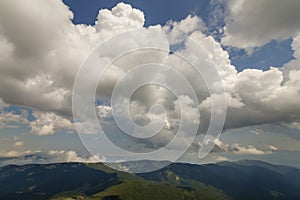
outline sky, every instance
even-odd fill
[[[85,162],[108,161],[122,161],[131,159],[169,159],[180,162],[203,163],[249,159],[261,160],[277,164],[300,167],[300,64],[300,16],[299,12],[300,2],[296,1],[265,0],[260,2],[241,0],[190,0],[186,1],[174,0],[159,1],[75,0],[26,0],[0,1],[0,165],[9,164],[39,163],[73,161]],[[208,142],[212,144],[210,153],[199,159],[199,152],[205,146],[203,139],[213,121],[215,124],[213,134],[218,133],[218,123],[223,124],[220,137],[215,137]],[[91,124],[90,113],[85,113],[93,107],[103,130],[100,134],[97,125]],[[160,84],[135,87],[138,81],[158,82]],[[99,81],[93,95],[89,93],[92,80]],[[137,88],[131,97],[127,97],[132,86]],[[116,86],[120,87],[115,100],[113,90]],[[151,131],[160,128],[157,135],[152,136]],[[108,62],[110,67],[101,71]],[[216,123],[211,116],[218,116]],[[153,48],[141,51],[141,47]],[[139,72],[134,66],[142,66]],[[139,125],[133,127],[130,120]],[[163,153],[155,152],[160,149],[164,149]],[[166,49],[168,53],[162,51],[157,49]],[[91,102],[91,107],[87,106],[87,102]],[[128,115],[126,106],[130,107]],[[201,75],[197,74],[197,70],[201,71]],[[120,148],[112,148],[113,144]],[[186,86],[186,79],[190,85]]]

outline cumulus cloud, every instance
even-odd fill
[[[261,150],[256,149],[255,147],[251,145],[244,147],[241,146],[237,144],[234,144],[231,148],[233,149],[230,149],[233,153],[238,154],[247,154],[258,155],[262,155],[268,153],[266,154],[270,153],[269,151],[265,152]]]
[[[287,123],[283,123],[282,125],[287,127],[300,130],[300,122],[294,121],[295,122]]]
[[[143,27],[145,21],[144,14],[143,12],[137,9],[131,7],[131,5],[123,3],[119,3],[118,5],[110,10],[104,9],[99,11],[99,15],[98,15],[95,28],[96,28],[96,31],[100,32],[104,32],[109,36],[111,37],[111,33],[113,32],[118,33],[123,32],[134,29]]]
[[[263,124],[282,123],[290,123],[298,120],[300,113],[300,105],[298,99],[300,98],[299,87],[299,80],[300,74],[299,65],[298,65],[291,69],[280,69],[271,67],[269,70],[265,71],[253,69],[247,69],[230,77],[234,80],[229,84],[233,87],[228,87],[226,97],[228,107],[225,128],[235,128],[239,127]],[[211,109],[209,102],[210,102],[210,97],[205,101],[199,106],[204,116],[207,111]]]
[[[80,64],[88,54],[91,49],[101,41],[118,33],[138,28],[142,28],[144,23],[144,16],[142,12],[133,8],[129,5],[121,3],[111,10],[100,10],[96,26],[74,25],[71,21],[73,14],[63,2],[59,0],[53,2],[32,0],[26,4],[22,1],[6,2],[1,2],[0,17],[0,45],[1,51],[6,55],[1,54],[0,61],[1,79],[0,86],[0,95],[6,103],[22,105],[38,109],[42,111],[52,111],[66,115],[71,115],[71,92],[75,75]],[[53,11],[55,11],[55,16],[49,17]],[[31,22],[24,26],[24,21]]]
[[[34,118],[35,116],[35,120],[30,122],[29,125],[31,129],[31,134],[38,135],[51,135],[64,129],[65,130],[73,130],[74,128],[72,123],[67,119],[57,115],[53,113],[47,113],[35,111],[33,114]]]
[[[98,117],[103,119],[104,118],[111,118],[112,116],[112,110],[111,106],[101,105],[99,106],[97,106],[98,116]]]
[[[73,15],[69,10],[61,1],[52,1],[54,2],[32,0],[26,3],[22,1],[6,2],[1,2],[0,21],[0,45],[6,55],[0,58],[1,81],[0,85],[0,95],[6,103],[22,105],[43,110],[54,110],[63,112],[67,112],[68,107],[67,103],[68,83],[76,66],[83,54],[84,46],[79,45],[83,43],[76,38],[77,32],[76,27],[69,22]],[[55,16],[49,17],[49,16],[55,10]],[[73,43],[73,39],[78,42]],[[72,42],[75,46],[71,47]],[[24,23],[24,21],[29,22],[31,23]]]
[[[102,158],[94,156],[88,157],[87,158],[85,157],[80,156],[74,151],[55,150],[54,150],[51,150],[47,152],[47,153],[51,162],[81,162],[88,163],[105,162],[106,160],[103,156]]]
[[[8,106],[6,103],[5,104],[1,98],[0,99],[0,111],[2,111],[2,109]]]
[[[266,145],[267,148],[273,151],[277,151],[278,149],[278,148],[272,145]]]
[[[61,1],[31,0],[25,2],[21,0],[0,2],[0,49],[3,53],[0,58],[0,109],[9,105],[21,105],[34,109],[33,115],[35,119],[29,122],[26,117],[21,117],[13,113],[0,113],[0,127],[4,127],[11,122],[16,122],[27,124],[31,129],[31,133],[35,135],[50,135],[62,130],[74,130],[72,120],[71,97],[75,75],[82,61],[98,43],[114,35],[126,31],[143,28],[141,33],[133,40],[129,38],[112,46],[107,46],[107,56],[111,58],[118,54],[125,45],[138,46],[137,43],[148,44],[167,48],[171,45],[179,46],[175,53],[179,53],[201,65],[203,71],[211,77],[215,76],[209,71],[213,65],[207,61],[207,54],[200,57],[196,56],[197,48],[184,40],[187,35],[207,50],[208,56],[216,65],[225,88],[225,95],[228,108],[225,128],[235,128],[245,126],[272,123],[292,123],[300,119],[299,89],[300,79],[299,59],[300,35],[293,37],[292,47],[296,59],[284,65],[282,69],[272,68],[266,71],[251,69],[238,73],[230,61],[228,53],[222,49],[222,45],[212,37],[201,33],[205,28],[203,21],[196,16],[190,16],[179,22],[170,22],[164,27],[159,26],[144,28],[144,13],[124,3],[119,3],[111,10],[100,10],[95,26],[79,25],[74,25],[71,21],[73,15]],[[273,39],[284,39],[294,35],[298,30],[298,12],[284,11],[300,7],[296,1],[282,2],[277,0],[272,3],[268,0],[260,2],[236,1],[230,0],[229,4],[230,12],[226,20],[225,35],[222,40],[223,44],[245,48],[260,46]],[[155,51],[144,53],[139,52],[126,59],[121,59],[105,72],[102,86],[97,89],[96,98],[110,98],[113,87],[120,78],[132,67],[145,62],[159,61],[174,68],[184,75],[194,87],[195,92],[199,100],[200,120],[199,132],[205,132],[211,118],[211,100],[204,82],[188,64],[181,61],[173,54],[159,54]],[[132,119],[141,124],[146,124],[151,117],[165,121],[164,133],[151,141],[157,141],[156,147],[169,142],[178,124],[180,109],[171,93],[157,87],[151,87],[136,93],[132,99],[131,110],[134,115]],[[196,114],[197,109],[188,103],[188,98],[183,95],[181,100],[185,100],[183,116],[191,123],[197,121]],[[168,119],[148,112],[151,105],[157,103],[166,108]],[[100,120],[111,120],[111,106],[100,105],[97,109]],[[153,80],[162,80],[172,84],[179,89],[183,88],[177,79],[160,74],[153,76]],[[234,149],[239,153],[263,153],[251,146],[245,147],[235,145],[226,149]],[[94,133],[94,127],[89,124],[81,124],[86,133],[90,134]],[[222,101],[220,90],[211,96]],[[149,77],[149,73],[140,73],[138,77],[143,78]],[[283,9],[283,17],[278,18],[278,8]],[[183,31],[185,37],[181,38],[174,32]],[[216,88],[220,87],[211,80],[212,85]],[[267,5],[275,9],[265,9]],[[256,15],[250,15],[255,10]],[[100,57],[104,61],[109,59]],[[135,59],[138,54],[140,59]],[[48,14],[54,12],[54,16]],[[130,85],[130,79],[126,84]],[[90,78],[89,73],[86,78]]]
[[[2,112],[4,113],[0,113],[0,128],[12,127],[14,127],[10,125],[18,123],[23,124],[28,124],[29,122],[24,116],[17,114],[16,114],[12,112]]]
[[[196,16],[188,15],[186,18],[178,22],[174,21],[168,21],[165,27],[163,28],[166,28],[168,31],[168,28],[179,32],[184,33],[188,35],[196,31],[204,31],[206,30],[206,26],[202,19]],[[175,37],[177,35],[170,35],[174,37],[173,39],[175,41],[170,40],[171,43],[175,43],[178,42],[178,38]]]
[[[211,157],[213,158],[212,159],[216,162],[230,161],[229,160],[228,158],[224,156],[215,155]]]
[[[259,135],[263,133],[263,131],[259,129],[254,129],[256,130],[251,130],[250,132],[256,135]]]
[[[14,143],[14,147],[20,147],[24,145],[24,142],[22,141],[17,141]]]
[[[223,152],[227,152],[240,155],[259,155],[270,154],[274,151],[275,151],[279,150],[275,147],[271,145],[266,145],[264,149],[258,149],[254,146],[252,145],[243,146],[239,144],[236,143],[232,144],[225,144],[221,141],[217,139],[213,142],[216,144],[212,152],[217,153]]]
[[[0,161],[0,166],[11,165],[11,164],[16,165],[22,165],[35,163],[36,164],[57,163],[72,162],[93,163],[102,162],[106,162],[106,161],[105,157],[89,156],[84,156],[78,155],[78,153],[74,151],[70,150],[68,151],[63,150],[59,150],[39,151],[28,150],[26,151],[16,151],[0,152],[0,157],[4,158],[6,158]]]
[[[212,141],[209,142],[213,142],[215,145],[211,152],[211,156],[212,158],[216,158],[220,156],[220,158],[222,158],[222,154],[226,153],[240,155],[262,155],[271,154],[274,152],[278,151],[278,148],[272,145],[266,145],[262,148],[258,148],[253,145],[243,145],[236,143],[231,144],[227,144],[223,143],[220,139],[216,139]],[[201,142],[193,142],[186,154],[189,155],[198,155],[201,148]],[[217,159],[213,159],[216,160],[217,162]]]
[[[225,19],[224,37],[222,39],[222,44],[240,48],[249,49],[262,46],[272,40],[284,40],[294,36],[298,32],[300,31],[300,15],[298,11],[300,7],[300,2],[291,0],[292,1],[270,0],[258,1],[236,0],[228,0],[227,2],[228,14]]]
[[[20,123],[21,124],[26,125],[31,129],[30,133],[34,135],[51,135],[62,130],[73,132],[74,131],[74,127],[72,123],[69,119],[62,116],[60,116],[52,112],[46,112],[34,111],[31,115],[35,118],[31,121],[27,120],[28,114],[27,110],[20,109],[20,113],[19,114],[12,112],[4,112],[0,113],[0,128],[19,128]],[[21,146],[23,145],[21,141],[15,143],[15,146]],[[15,138],[16,141],[19,138]]]
[[[35,151],[29,150],[23,151],[19,151],[11,150],[13,151],[1,152],[0,153],[0,157],[6,158],[17,157],[28,155],[35,153],[41,152],[39,151]]]

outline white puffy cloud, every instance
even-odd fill
[[[108,36],[112,36],[111,34],[112,32],[117,33],[123,32],[134,29],[143,27],[145,21],[144,14],[143,12],[137,9],[131,7],[131,5],[123,3],[119,3],[111,10],[104,9],[99,11],[99,14],[97,19],[95,29],[96,27],[96,31],[103,33],[104,31],[107,35]]]
[[[264,132],[260,129],[254,129],[256,130],[251,130],[250,132],[256,135],[259,135],[263,133]]]
[[[267,148],[273,151],[277,151],[278,149],[278,148],[272,145],[266,145]]]
[[[22,1],[1,2],[0,9],[0,45],[6,55],[1,57],[0,62],[1,77],[0,80],[0,95],[6,103],[22,105],[43,110],[54,110],[66,113],[68,110],[68,101],[67,94],[70,90],[72,83],[70,79],[75,74],[77,66],[85,54],[84,52],[87,48],[80,38],[80,34],[75,27],[70,21],[73,15],[65,5],[60,1],[49,2],[44,0],[40,1],[32,0],[26,3]],[[50,15],[54,10],[56,14],[50,17]]]
[[[51,162],[81,162],[88,163],[105,162],[106,160],[103,156],[102,158],[94,156],[88,157],[88,158],[80,156],[74,151],[56,150],[51,150],[47,152],[47,153]]]
[[[26,125],[31,129],[31,134],[36,135],[50,135],[54,134],[54,133],[62,130],[74,132],[74,127],[71,121],[67,118],[58,115],[52,112],[47,112],[33,111],[32,116],[35,118],[31,121],[27,120],[28,114],[27,110],[20,109],[20,114],[17,114],[13,112],[4,112],[0,113],[0,128],[19,128],[20,123],[21,124]],[[16,141],[14,145],[14,146],[18,147],[23,145],[23,141]],[[14,140],[18,140],[17,136]]]
[[[12,151],[0,152],[0,157],[8,158],[13,157],[18,157],[28,155],[35,153],[41,152],[39,151],[31,151],[33,150],[20,151],[10,150]]]
[[[300,58],[300,31],[293,39],[293,41],[291,45],[292,49],[294,52],[294,57],[299,60]]]
[[[0,166],[11,165],[18,165],[33,164],[31,163],[38,164],[54,163],[75,162],[91,163],[102,162],[106,162],[106,161],[105,157],[90,156],[86,156],[78,155],[78,153],[74,151],[70,150],[59,150],[39,151],[28,150],[26,151],[14,151],[0,152],[0,157],[5,158],[7,158],[0,161]]]
[[[0,99],[0,111],[2,111],[2,109],[8,106],[6,103],[5,104],[1,98]]]
[[[97,106],[97,109],[98,113],[97,113],[99,118],[108,118],[112,117],[112,108],[110,106],[100,105],[101,106]]]
[[[272,145],[266,145],[259,147],[259,148],[254,145],[244,145],[236,143],[227,143],[227,144],[223,142],[219,139],[216,139],[211,141],[215,144],[214,148],[212,150],[207,156],[204,160],[201,160],[201,163],[206,163],[207,159],[210,162],[220,162],[229,160],[230,157],[235,156],[242,156],[242,158],[251,155],[255,156],[270,155],[280,150],[276,147]],[[193,142],[189,149],[186,152],[184,156],[184,161],[187,157],[193,160],[192,162],[194,162],[198,159],[199,153],[201,149],[201,142]]]
[[[253,155],[259,155],[270,154],[273,152],[278,150],[277,148],[271,145],[266,145],[264,149],[259,149],[252,145],[248,145],[244,146],[241,145],[236,143],[232,144],[225,144],[221,141],[219,139],[215,139],[217,140],[214,140],[215,146],[212,152],[216,153],[225,152],[242,155],[246,154]]]
[[[265,71],[253,69],[247,69],[239,73],[232,74],[231,79],[232,80],[230,84],[233,87],[226,87],[227,92],[226,97],[228,107],[225,127],[229,128],[240,127],[249,125],[275,123],[289,125],[295,124],[299,121],[300,105],[298,99],[300,98],[299,87],[300,73],[299,58],[300,60],[299,51],[300,44],[299,39],[299,34],[295,35],[291,46],[294,51],[294,59],[287,63],[281,68],[276,68],[270,67],[270,69]],[[208,106],[203,103],[202,107],[210,107]],[[225,80],[225,85],[228,85]]]
[[[292,121],[294,122],[286,123],[282,123],[282,125],[293,129],[297,129],[300,130],[300,122],[298,121]]]
[[[213,161],[218,162],[230,161],[229,160],[228,158],[224,156],[215,155],[213,156],[212,157]]]
[[[196,31],[203,31],[207,28],[206,27],[204,23],[201,18],[200,18],[196,16],[188,15],[186,18],[178,22],[174,21],[168,21],[166,27],[173,28],[171,29],[182,33],[189,34],[190,34]]]
[[[14,147],[20,147],[24,145],[24,142],[22,141],[17,141],[14,143]]]
[[[3,112],[5,113],[0,113],[0,128],[13,127],[9,125],[12,125],[10,124],[17,123],[24,124],[28,124],[29,122],[24,116],[17,114],[15,114],[11,112]]]
[[[1,113],[0,118],[0,128],[11,122],[17,122],[28,124],[31,129],[31,133],[37,135],[50,135],[61,130],[74,130],[71,120],[71,97],[74,78],[80,64],[96,44],[107,38],[125,31],[143,28],[145,20],[142,12],[123,3],[118,4],[111,10],[100,10],[98,18],[95,26],[75,25],[71,22],[72,14],[66,6],[60,1],[33,0],[25,1],[0,1],[0,48],[2,53],[0,57],[0,99],[0,108],[15,104],[30,107],[36,110],[33,114],[36,119],[30,122],[25,118],[12,113]],[[118,54],[123,45],[130,45],[134,48],[139,41],[144,44],[161,43],[162,48],[181,43],[171,30],[182,31],[206,49],[210,59],[214,62],[223,81],[228,109],[225,128],[234,128],[244,126],[268,123],[291,123],[300,118],[299,91],[299,83],[300,71],[298,62],[299,56],[300,36],[294,37],[292,47],[295,51],[295,60],[285,65],[283,69],[271,68],[265,71],[250,69],[238,73],[230,61],[228,54],[214,38],[206,35],[200,31],[206,28],[201,19],[195,16],[190,16],[179,22],[169,22],[165,27],[157,26],[143,29],[143,34],[137,35],[134,41],[130,40],[124,40],[124,44],[115,44],[106,49],[111,57]],[[222,43],[243,48],[248,48],[262,45],[272,39],[284,39],[295,34],[299,21],[297,11],[294,18],[290,19],[293,12],[289,11],[284,19],[278,18],[276,9],[282,8],[285,13],[288,8],[294,8],[298,7],[298,2],[282,2],[277,0],[272,3],[268,0],[261,2],[235,1],[231,0],[229,4],[230,12],[227,21],[225,36]],[[135,66],[146,60],[150,62],[159,60],[181,72],[190,82],[197,86],[194,89],[200,101],[201,126],[207,127],[210,119],[210,98],[204,82],[196,73],[174,55],[158,55],[155,51],[147,54],[140,53],[141,58],[131,57],[119,61],[107,71],[103,80],[104,84],[97,92],[97,97],[109,97],[115,84],[126,71],[122,67]],[[137,114],[135,120],[141,123],[152,117],[165,120],[166,125],[166,135],[172,136],[171,131],[176,127],[179,110],[172,98],[168,99],[171,95],[164,91],[156,88],[149,88],[135,95],[136,107],[132,107],[132,112]],[[176,52],[203,65],[202,69],[207,73],[212,65],[202,64],[208,59],[206,54],[201,57],[195,56],[196,47],[186,43],[183,47]],[[158,118],[162,116],[152,116],[148,112],[148,106],[157,102],[166,106],[170,119]],[[111,118],[111,107],[100,105],[98,109],[99,118]],[[184,108],[184,116],[192,122],[196,115],[195,109],[187,104]],[[178,88],[182,88],[175,77],[167,79],[163,76],[154,76],[154,80],[169,80]],[[93,126],[81,124],[83,128],[90,127],[84,131],[92,135],[95,130]],[[139,77],[148,77],[148,73],[140,73]],[[276,16],[269,10],[266,5],[276,11]],[[254,10],[258,15],[250,15]],[[279,20],[288,20],[287,24]],[[50,12],[56,15],[49,17]],[[221,94],[211,94],[217,97]],[[162,141],[168,141],[161,137]],[[249,146],[248,151],[253,150]]]
[[[286,1],[276,0],[253,1],[241,0],[228,0],[227,2],[228,14],[225,19],[224,37],[222,39],[222,44],[240,48],[249,49],[262,46],[272,40],[283,40],[293,36],[300,31],[300,15],[298,11],[300,7],[300,2],[291,0]]]
[[[34,118],[35,116],[35,120],[30,122],[29,125],[31,129],[31,134],[38,135],[51,135],[62,130],[71,130],[71,132],[74,128],[72,123],[67,119],[57,115],[54,113],[47,113],[35,111],[33,114]]]
[[[267,153],[267,154],[271,153],[269,151],[265,152],[261,150],[257,149],[253,146],[251,145],[244,147],[237,144],[233,144],[231,148],[232,148],[231,151],[236,154],[245,154],[258,155],[262,155]]]
[[[298,120],[300,116],[300,105],[298,100],[300,97],[299,89],[300,71],[300,66],[298,64],[292,68],[288,69],[273,68],[273,67],[266,71],[254,69],[247,69],[239,73],[233,74],[231,76],[230,87],[226,87],[226,103],[228,107],[225,128],[234,128],[253,125],[279,123],[290,123]],[[210,102],[210,97],[201,103],[200,108],[202,112],[202,116],[206,116],[206,112],[210,112],[211,107]],[[224,84],[227,84],[225,79]],[[294,59],[290,62],[293,63]]]
[[[59,0],[51,2],[44,0],[41,1],[31,0],[28,2],[18,1],[0,2],[0,46],[2,54],[0,58],[0,95],[6,103],[22,105],[38,109],[42,111],[52,111],[66,115],[71,115],[71,94],[73,83],[77,70],[81,63],[95,45],[113,35],[122,32],[143,27],[144,21],[144,16],[142,12],[123,3],[118,4],[112,11],[106,10],[100,10],[97,23],[94,27],[82,25],[74,25],[71,21],[73,14],[63,2]],[[49,15],[55,10],[55,17]]]

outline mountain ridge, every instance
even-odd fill
[[[253,200],[257,199],[272,200],[292,200],[300,199],[300,170],[296,168],[283,166],[279,166],[264,162],[246,160],[248,161],[226,162],[200,165],[188,163],[173,163],[162,169],[153,172],[133,174],[126,172],[121,172],[111,168],[102,163],[80,163],[76,162],[64,163],[37,164],[21,165],[8,165],[0,168],[0,197],[5,197],[5,199],[63,199],[71,198],[76,199],[132,199],[132,197],[141,197],[140,193],[146,196],[142,199],[148,199],[152,197],[156,199],[166,199],[173,198],[173,194],[177,193],[180,199],[204,199],[237,200]],[[150,164],[153,162],[157,164],[157,161],[136,161],[129,164],[131,165],[145,163]],[[162,193],[153,192],[162,188]]]

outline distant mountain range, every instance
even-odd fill
[[[82,199],[87,200],[106,199],[119,199],[132,200],[136,199],[140,200],[145,199],[188,199],[211,200],[300,200],[300,170],[292,167],[279,166],[259,161],[246,160],[237,162],[223,162],[216,164],[199,165],[182,163],[174,163],[160,170],[148,173],[133,174],[114,170],[101,163],[88,164],[80,163],[34,164],[22,165],[21,166],[13,165],[4,166],[0,168],[0,199],[11,200],[9,199],[35,200],[52,199],[59,200]],[[126,167],[129,171],[134,169],[136,172],[139,167],[145,168],[153,165],[157,166],[161,162],[155,161],[137,161],[135,162],[119,163],[120,167]]]

